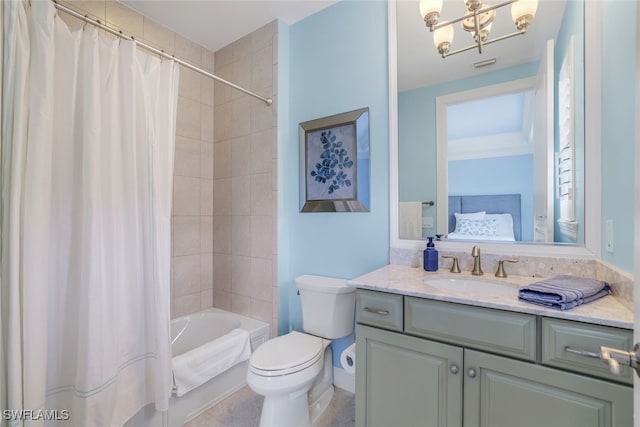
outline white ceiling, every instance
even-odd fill
[[[419,0],[398,0],[397,6],[398,60],[398,90],[402,91],[463,78],[516,65],[539,60],[547,40],[556,38],[562,22],[566,0],[539,0],[537,12],[532,24],[526,34],[485,46],[485,51],[480,55],[476,49],[461,53],[442,59],[433,43],[433,35],[425,25],[419,13]],[[512,20],[510,5],[496,10],[497,14],[488,39],[515,32],[516,28]],[[459,17],[466,13],[463,0],[444,0],[440,21],[451,20]],[[472,37],[462,29],[458,23],[454,25],[454,38],[451,50],[455,50],[472,44]],[[494,57],[498,58],[495,65],[476,70],[472,63]],[[491,1],[486,3],[493,5],[498,1]]]
[[[221,48],[256,30],[275,19],[280,19],[290,25],[331,5],[338,0],[295,0],[281,1],[259,0],[118,0],[128,6],[181,35],[215,52]]]
[[[509,94],[499,95],[447,106],[447,139],[457,139],[524,131],[523,126],[525,122],[523,115],[526,111],[531,111],[526,106],[526,102],[531,102],[531,97],[525,92],[518,92]]]
[[[398,87],[401,91],[466,77],[515,65],[538,60],[547,39],[555,38],[560,27],[566,0],[539,0],[538,11],[533,23],[527,34],[486,46],[482,55],[473,50],[442,59],[433,44],[432,34],[425,26],[419,12],[419,0],[397,0],[398,56]],[[275,19],[280,19],[290,25],[335,3],[340,0],[118,0],[137,11],[189,39],[211,50],[215,51],[256,30]],[[516,31],[510,15],[510,5],[498,10],[490,38]],[[445,0],[441,20],[453,19],[466,13],[463,0]],[[457,26],[452,50],[471,44],[471,36]],[[472,62],[497,57],[496,65],[478,70],[474,69]],[[347,1],[384,1],[380,0],[342,0]]]

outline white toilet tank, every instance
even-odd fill
[[[295,278],[296,286],[300,292],[304,331],[310,334],[329,339],[339,338],[351,334],[353,330],[355,303],[355,288],[347,285],[347,280],[313,275],[303,275]]]

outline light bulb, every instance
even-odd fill
[[[472,12],[476,10],[478,10],[482,8],[483,4],[482,0],[463,0],[468,10]]]
[[[444,56],[444,54],[448,52],[450,46],[453,40],[454,34],[454,28],[452,24],[450,24],[445,26],[434,31],[434,44],[440,53]]]
[[[435,12],[440,13],[442,9],[443,4],[443,0],[420,0],[419,4],[421,16],[424,18],[428,13]]]
[[[430,27],[437,24],[442,8],[443,4],[443,0],[420,0],[419,6],[421,15],[424,20],[426,25]]]
[[[538,0],[518,0],[512,4],[511,10],[512,18],[518,29],[522,30],[526,30],[528,26],[534,18],[537,8]]]
[[[480,34],[482,42],[486,41],[487,38],[491,30],[492,24],[493,23],[490,23],[480,30]],[[471,34],[476,42],[478,41],[475,31],[471,31]]]

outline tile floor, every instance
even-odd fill
[[[263,397],[256,394],[246,385],[240,390],[184,425],[183,427],[256,427],[259,423]],[[318,423],[316,427],[353,427],[355,423],[355,395],[335,387],[334,395],[329,406]]]

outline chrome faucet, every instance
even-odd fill
[[[471,254],[474,259],[474,264],[473,269],[471,273],[473,275],[479,276],[483,275],[483,271],[481,265],[480,248],[477,246],[473,246],[471,253]]]

